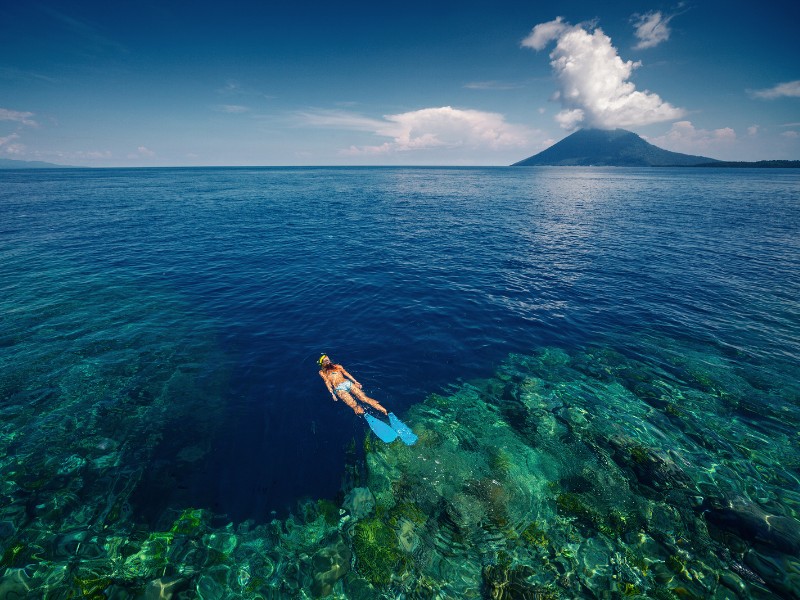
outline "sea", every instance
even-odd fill
[[[207,168],[0,170],[0,598],[661,598],[800,598],[800,169],[611,168],[382,168]],[[358,415],[328,394],[316,363],[323,352],[348,370],[368,394],[402,419],[419,438],[414,445],[381,442]]]

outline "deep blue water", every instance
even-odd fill
[[[507,355],[546,346],[577,348],[600,340],[637,354],[636,336],[657,335],[711,345],[744,365],[780,370],[795,384],[800,351],[800,174],[797,170],[486,168],[302,168],[294,169],[183,169],[0,171],[0,387],[6,459],[36,457],[58,441],[96,435],[97,444],[121,448],[119,482],[131,476],[133,520],[155,523],[169,508],[204,507],[235,522],[284,514],[302,497],[335,497],[341,485],[348,445],[359,447],[366,427],[341,403],[333,403],[319,379],[315,361],[322,351],[346,366],[372,395],[399,414],[454,383],[490,375]],[[121,396],[138,399],[144,425],[131,430],[131,403],[116,411]]]

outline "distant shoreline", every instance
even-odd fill
[[[507,168],[509,165],[338,165],[201,165],[139,166],[79,166],[48,164],[29,164],[24,161],[20,161],[21,165],[12,165],[0,163],[0,172],[16,170],[32,171],[51,170],[93,170],[116,169],[267,169],[367,169],[382,168],[395,169],[399,168],[420,169],[438,169]],[[618,165],[602,164],[582,165],[578,164],[568,165],[511,165],[509,166],[578,168],[606,167],[621,168],[737,168],[782,169],[791,168],[800,169],[800,160],[763,160],[754,162],[738,161],[722,161],[684,165]]]
[[[703,163],[695,165],[687,165],[693,167],[708,167],[745,168],[800,168],[800,160],[764,160],[755,162],[737,161],[720,161],[707,163]]]

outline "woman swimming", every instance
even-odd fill
[[[368,404],[386,415],[387,411],[381,404],[366,395],[362,390],[362,386],[340,364],[334,364],[327,355],[323,354],[318,361],[321,368],[319,373],[335,402],[338,398],[342,400],[358,415],[364,414],[363,408],[358,404],[353,396],[362,402]]]

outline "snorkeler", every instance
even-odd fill
[[[318,361],[321,368],[319,373],[323,380],[334,401],[341,399],[358,415],[364,414],[364,410],[356,401],[353,396],[362,402],[370,405],[385,415],[389,414],[386,409],[379,403],[365,394],[360,383],[346,371],[342,365],[332,363],[328,356],[323,354]]]

